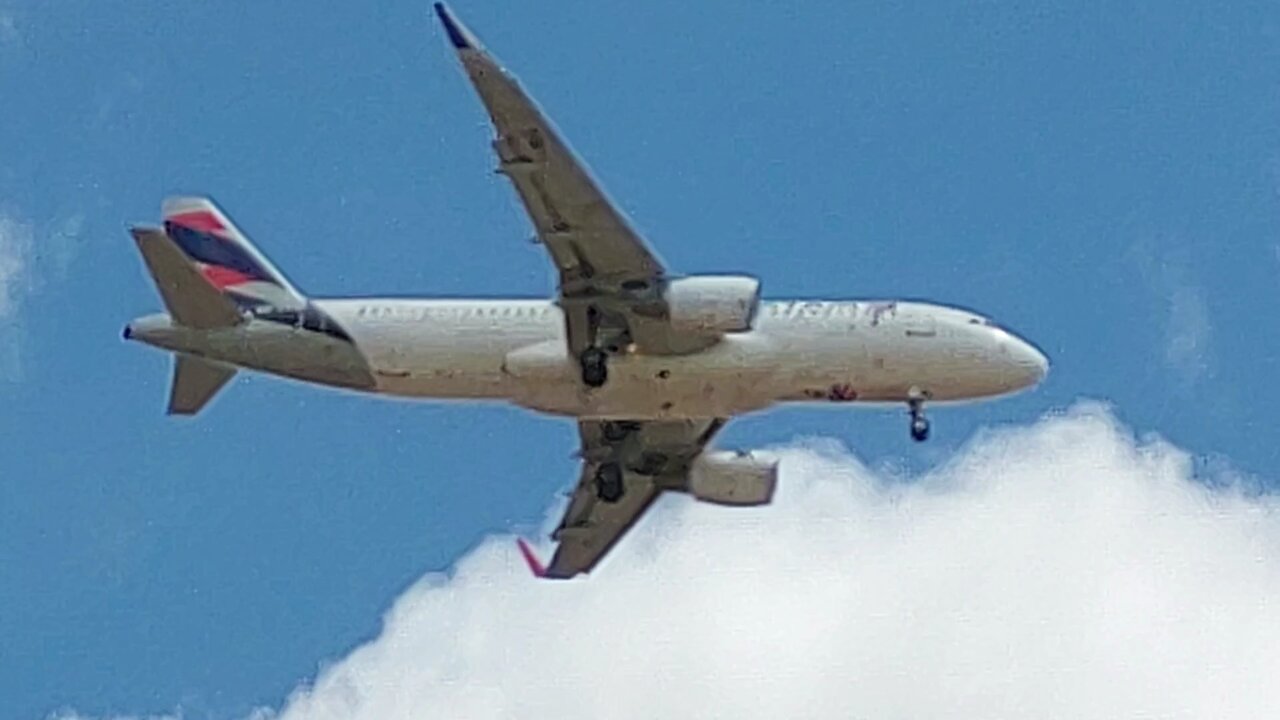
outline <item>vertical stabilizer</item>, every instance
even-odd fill
[[[199,412],[235,374],[236,369],[186,354],[174,354],[173,376],[168,411],[170,415],[193,415]]]
[[[275,309],[300,309],[306,305],[305,298],[266,257],[255,248],[248,238],[211,199],[200,197],[172,197],[165,200],[162,207],[165,231],[208,282],[239,305],[247,307],[268,306]]]
[[[197,329],[207,329],[232,326],[241,321],[241,315],[236,304],[220,292],[189,262],[180,249],[163,231],[152,228],[132,228],[131,233],[135,240],[164,303],[170,314],[178,324]]]

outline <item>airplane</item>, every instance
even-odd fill
[[[930,435],[925,403],[953,403],[1008,395],[1032,387],[1046,377],[1049,361],[1034,345],[983,315],[958,308],[915,301],[821,300],[762,300],[760,279],[746,275],[679,275],[668,268],[604,190],[538,105],[446,6],[437,2],[435,12],[494,126],[497,170],[511,182],[559,275],[554,299],[454,299],[312,298],[298,291],[211,199],[175,196],[162,203],[162,225],[129,229],[167,310],[128,322],[122,336],[174,353],[169,414],[197,414],[241,368],[337,388],[387,396],[442,400],[499,401],[578,422],[580,475],[553,539],[558,544],[550,563],[542,564],[522,539],[518,546],[535,575],[560,579],[590,572],[663,492],[686,493],[701,501],[738,507],[768,504],[778,481],[778,461],[764,454],[711,449],[711,441],[730,419],[786,403],[901,404],[908,408],[910,436],[920,442]]]

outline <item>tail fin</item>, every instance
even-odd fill
[[[193,415],[199,412],[213,397],[236,373],[234,368],[184,354],[176,354],[175,359],[168,411],[172,415]]]
[[[172,239],[159,229],[134,227],[131,231],[163,301],[174,321],[183,326],[199,329],[210,329],[233,326],[242,320],[237,304],[216,289],[192,264]],[[174,363],[168,413],[180,415],[195,415],[234,376],[234,369],[189,355],[176,354]]]
[[[179,324],[198,329],[206,329],[233,326],[242,319],[237,305],[215,288],[187,259],[179,247],[162,231],[152,228],[132,228],[131,232],[168,311]]]
[[[234,326],[244,320],[243,310],[267,306],[281,310],[300,310],[308,307],[305,298],[263,257],[210,199],[180,197],[167,199],[163,206],[164,228],[132,228],[132,234],[174,323],[185,327],[206,330]],[[175,354],[168,412],[177,415],[194,415],[202,409],[235,374],[235,368],[191,355]]]
[[[217,206],[211,199],[198,197],[172,197],[163,202],[164,227],[167,234],[212,286],[229,297],[240,306],[253,307],[265,305],[281,309],[299,309],[306,305],[305,297],[252,245],[248,239]]]

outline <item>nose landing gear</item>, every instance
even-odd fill
[[[929,420],[925,417],[923,407],[923,399],[917,398],[909,401],[910,423],[910,432],[912,439],[918,442],[922,442],[928,439],[930,434],[930,425]]]

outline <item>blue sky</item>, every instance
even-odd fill
[[[210,193],[303,291],[313,294],[543,295],[552,291],[550,268],[504,180],[492,174],[488,123],[425,2],[215,4],[0,0],[0,454],[0,716],[39,717],[66,705],[91,714],[185,710],[193,717],[236,717],[259,705],[278,705],[299,681],[377,631],[382,611],[412,581],[453,561],[491,532],[535,533],[553,499],[576,475],[571,424],[512,409],[388,402],[243,375],[194,422],[163,416],[169,358],[118,338],[124,322],[160,306],[124,231],[128,223],[154,220],[166,194]],[[1280,338],[1273,315],[1280,291],[1280,6],[1258,2],[1211,10],[1199,3],[1117,4],[980,3],[892,9],[836,3],[716,3],[455,3],[455,10],[522,79],[671,266],[687,272],[742,270],[761,274],[770,297],[921,297],[980,309],[1036,341],[1055,362],[1045,387],[1007,402],[934,412],[935,438],[926,448],[910,444],[901,412],[789,409],[735,422],[721,444],[752,446],[817,435],[838,438],[869,464],[916,471],[946,459],[982,426],[1023,424],[1084,397],[1105,400],[1137,433],[1157,433],[1194,452],[1200,465],[1275,479],[1280,468],[1273,411],[1280,403]]]

